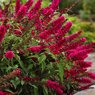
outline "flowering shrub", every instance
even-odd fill
[[[93,48],[95,45],[95,43],[91,43],[85,44],[86,40],[85,38],[80,38],[81,31],[79,31],[73,34],[69,35],[68,34],[69,31],[72,25],[72,22],[67,20],[64,14],[58,12],[58,7],[60,0],[53,0],[53,1],[49,6],[45,8],[41,8],[41,6],[42,0],[38,0],[34,5],[33,0],[29,0],[24,4],[21,3],[20,0],[16,0],[15,9],[13,4],[12,0],[11,0],[8,5],[5,5],[5,7],[0,9],[0,63],[0,91],[1,95],[11,95],[15,94],[20,95],[61,95],[65,94],[66,95],[73,95],[76,91],[81,90],[87,89],[92,83],[93,85],[93,81],[95,78],[95,74],[91,72],[88,72],[87,68],[91,66],[92,62],[86,62],[85,59],[88,55],[89,53],[93,52]]]
[[[11,51],[7,51],[5,55],[7,57],[5,58],[12,59],[14,57],[14,53]]]

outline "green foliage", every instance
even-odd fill
[[[42,7],[46,7],[50,4],[50,0],[43,0],[42,5]]]
[[[82,30],[83,32],[82,36],[87,38],[87,40],[88,42],[93,41],[95,41],[95,35],[94,37],[95,31],[95,23],[94,22],[92,23],[87,21],[83,21],[77,17],[70,17],[69,15],[68,19],[74,22],[73,27],[72,25],[71,34],[73,30],[74,31],[76,32],[78,30]]]
[[[59,4],[60,9],[64,9],[70,7],[68,6],[72,6],[72,4],[73,4],[77,1],[75,0],[61,0],[60,6]],[[81,8],[82,10],[82,2],[80,2],[70,10],[69,13],[78,13]]]
[[[80,0],[80,2],[75,5],[69,12],[69,13],[74,14],[80,14],[80,17],[86,20],[92,19],[95,20],[95,0]],[[69,8],[67,7],[72,6],[72,4],[73,4],[78,0],[61,0],[60,7],[60,9]]]

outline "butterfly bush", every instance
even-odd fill
[[[94,51],[95,44],[94,42],[88,43],[86,43],[86,38],[81,38],[81,35],[82,31],[80,30],[75,33],[71,34],[69,32],[73,24],[73,22],[69,21],[66,17],[65,13],[61,13],[59,12],[59,8],[58,6],[60,2],[60,0],[53,0],[50,5],[44,8],[42,6],[42,0],[38,0],[35,4],[33,0],[31,0],[25,1],[27,2],[23,4],[20,0],[16,0],[14,5],[14,1],[10,0],[9,4],[4,4],[4,7],[0,8],[0,68],[0,95],[15,95],[13,94],[20,95],[72,95],[78,91],[87,89],[91,85],[93,84],[93,80],[95,80],[95,73],[91,72],[88,71],[88,68],[92,66],[92,63],[84,60],[88,57],[88,54]]]

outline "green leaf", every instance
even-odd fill
[[[71,68],[72,67],[68,64],[66,64],[66,67],[69,71]]]
[[[18,85],[16,85],[14,80],[11,80],[12,83],[15,89],[16,89],[16,86]]]
[[[33,68],[33,64],[29,64],[28,68],[26,69],[29,70]]]
[[[34,88],[34,95],[38,95],[38,88]]]
[[[26,72],[26,69],[28,68],[25,68],[24,63],[23,63],[18,55],[15,55],[15,57],[22,69]]]
[[[38,59],[40,64],[45,61],[46,57],[45,55],[41,55]]]
[[[48,90],[44,85],[43,90],[44,95],[50,95],[48,94]]]
[[[20,60],[18,60],[18,62],[23,70],[26,72],[26,69],[28,69],[24,67],[24,63]]]
[[[24,85],[25,82],[22,80],[21,81],[21,85]]]
[[[22,3],[24,3],[28,0],[21,0]]]
[[[58,67],[59,71],[58,69],[60,80],[61,78],[61,82],[63,82],[64,70],[64,68],[61,62],[58,64]]]
[[[18,65],[16,65],[15,64],[14,69],[18,68]]]
[[[56,59],[57,56],[53,54],[51,54],[52,58]]]
[[[13,68],[10,66],[8,66],[6,72],[7,70],[7,72],[11,70]]]
[[[20,83],[20,81],[18,77],[16,77],[15,80],[11,80],[11,82],[13,85],[16,90],[17,85],[21,84]]]
[[[43,62],[42,61],[41,66],[43,72],[46,66],[45,62]]]
[[[5,89],[5,91],[12,93],[14,93],[9,89]]]
[[[34,88],[34,95],[38,95],[39,94],[38,91],[38,87],[34,85],[32,85]]]

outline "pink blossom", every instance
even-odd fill
[[[43,0],[38,0],[35,5],[33,9],[35,10],[39,10],[41,6],[41,1]]]
[[[47,7],[48,8],[43,8],[42,11],[43,15],[48,16],[53,14],[54,12],[55,11],[51,8]]]
[[[31,81],[31,78],[26,76],[23,78],[23,80],[28,82]]]
[[[84,42],[86,41],[86,38],[81,38],[81,41]]]
[[[48,87],[55,90],[58,94],[58,95],[62,95],[63,93],[63,89],[62,91],[63,87],[60,85],[59,84],[59,83],[49,80],[47,80],[46,85]]]
[[[73,68],[72,67],[69,71],[69,72],[73,77],[77,75],[78,72]]]
[[[18,30],[15,30],[14,33],[15,35],[20,36],[23,34]]]
[[[26,76],[23,78],[23,80],[28,82],[31,81],[39,81],[41,79],[39,78],[33,78]]]
[[[7,24],[6,27],[8,29],[12,26],[9,24]]]
[[[37,10],[38,12],[41,7],[41,0],[38,0],[32,9],[29,11],[28,16],[29,20],[36,18],[40,17],[38,15],[38,14]]]
[[[92,62],[86,62],[83,60],[77,60],[79,61],[75,61],[75,64],[80,66],[82,68],[87,68],[92,66]]]
[[[59,25],[59,24],[64,22],[65,21],[65,17],[63,16],[59,16],[61,17],[57,17],[59,18],[55,20],[52,22],[53,27],[57,26],[55,25]]]
[[[14,52],[10,50],[5,53],[5,57],[9,59],[13,59],[14,56]]]
[[[41,52],[44,48],[43,46],[32,46],[28,48],[29,51],[37,53]]]
[[[30,10],[30,13],[34,12],[32,13],[34,13],[38,11],[41,7],[41,0],[38,0],[34,6],[32,10]]]
[[[79,31],[75,33],[70,35],[71,36],[69,36],[64,39],[68,42],[72,42],[70,41],[74,40],[80,36],[81,32],[82,31]]]
[[[89,88],[90,85],[91,87],[91,84],[90,84],[83,86],[79,86],[78,89],[81,90],[85,90]]]
[[[55,10],[58,9],[58,6],[60,2],[60,0],[53,0],[52,5],[51,3],[51,8]]]
[[[0,95],[10,95],[12,93],[8,92],[0,91]]]
[[[73,53],[78,50],[76,49],[79,48],[83,45],[84,40],[83,42],[81,39],[81,38],[77,41],[75,41],[71,43],[66,43],[66,45],[64,45],[64,47],[60,50],[63,51],[69,54],[72,53]]]
[[[27,7],[24,5],[22,5],[18,11],[16,15],[16,19],[17,18],[20,20],[26,15]]]
[[[90,77],[91,79],[95,79],[95,73],[89,72],[87,73],[88,77]]]
[[[15,12],[16,14],[18,12],[21,6],[20,1],[21,0],[16,0]]]
[[[95,46],[95,42],[93,42],[91,43],[82,45],[82,46],[76,48],[79,50],[80,50],[83,49],[81,50],[86,49],[93,48]]]
[[[65,35],[70,29],[72,25],[72,22],[67,22],[60,32],[59,33],[60,37],[66,36]]]
[[[33,30],[32,29],[31,33],[34,37],[35,34],[35,31]]]
[[[87,49],[83,50],[79,50],[81,51],[77,50],[75,53],[71,53],[69,56],[69,59],[76,60],[81,60],[86,58],[88,56],[86,55],[90,53],[94,50],[92,49]]]
[[[2,16],[2,10],[0,8],[0,19]]]
[[[2,91],[0,91],[0,95],[6,95],[6,93]]]
[[[42,20],[38,17],[35,21],[35,26],[37,30],[42,31]]]
[[[28,0],[25,5],[25,7],[26,5],[28,10],[32,5],[34,0]]]
[[[72,22],[68,21],[70,22],[67,22],[63,28],[63,32],[64,34],[68,32],[70,29],[72,25]]]
[[[50,51],[54,54],[59,54],[61,52],[59,52],[61,45],[55,44],[53,44],[49,46]]]
[[[76,79],[79,83],[88,84],[92,83],[92,81],[88,78],[82,77],[84,78]]]
[[[39,34],[40,38],[43,39],[47,39],[49,36],[48,30],[45,30]]]
[[[73,49],[75,49],[83,44],[82,43],[79,39],[79,41],[74,41],[76,42],[66,44],[63,48],[63,52],[64,51],[68,53],[72,52],[70,51],[74,52]]]
[[[6,29],[4,25],[1,25],[0,28],[0,44],[2,42],[4,38],[6,33]]]

